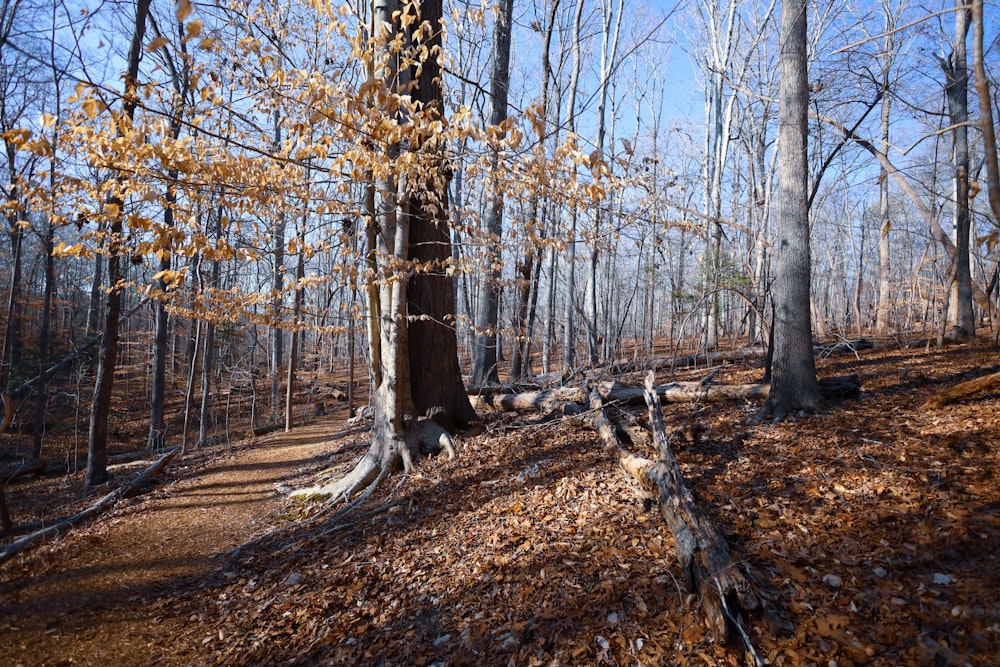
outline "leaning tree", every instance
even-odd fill
[[[376,483],[392,470],[408,470],[419,456],[442,449],[455,456],[454,446],[448,430],[470,423],[476,416],[466,394],[458,363],[450,237],[447,222],[447,189],[449,173],[444,151],[448,136],[441,85],[441,0],[402,3],[397,0],[375,0],[369,40],[372,80],[381,82],[379,89],[370,90],[370,114],[384,116],[373,126],[366,221],[367,228],[368,332],[372,362],[374,422],[370,447],[349,474],[326,486],[302,493],[346,498]]]

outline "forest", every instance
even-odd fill
[[[1000,605],[994,599],[1000,542],[1000,180],[995,121],[1000,50],[996,5],[983,1],[850,0],[346,0],[0,0],[0,207],[0,336],[0,652],[18,664],[396,664],[971,665],[1000,663]]]

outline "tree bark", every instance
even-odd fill
[[[214,322],[209,321],[204,324],[206,328],[205,335],[203,357],[201,372],[201,390],[199,414],[199,433],[197,445],[201,446],[207,440],[210,411],[210,406],[212,398],[212,377],[215,365],[215,342],[216,326]],[[213,259],[211,271],[211,287],[216,288],[219,283],[221,268],[221,262],[217,259]],[[220,209],[217,215],[221,218],[222,213]],[[217,220],[216,225],[222,223]]]
[[[574,194],[570,202],[570,227],[567,239],[568,254],[567,263],[567,277],[564,314],[563,347],[563,371],[568,371],[574,366],[576,354],[575,315],[575,299],[576,283],[575,274],[578,213],[578,196]],[[572,38],[572,50],[573,56],[567,108],[568,132],[576,143],[576,104],[581,68],[581,28],[584,0],[578,0],[574,18]],[[575,160],[572,167],[572,180],[576,182],[578,167]]]
[[[333,501],[345,500],[378,484],[381,479],[398,468],[408,471],[419,456],[443,449],[452,457],[456,455],[451,437],[442,426],[461,425],[476,418],[463,386],[457,356],[457,339],[454,323],[454,289],[447,267],[452,258],[447,221],[447,175],[442,157],[433,145],[429,128],[443,113],[438,60],[440,41],[441,0],[426,0],[419,5],[420,16],[411,23],[403,48],[407,49],[412,39],[427,47],[428,58],[417,68],[399,68],[402,56],[390,47],[399,28],[404,9],[397,0],[377,0],[374,7],[373,34],[388,52],[389,70],[385,85],[386,94],[409,93],[418,104],[414,119],[397,116],[396,121],[415,123],[408,146],[393,146],[382,156],[398,165],[413,159],[420,163],[420,172],[389,173],[376,185],[378,234],[369,232],[369,240],[380,244],[377,249],[369,245],[368,257],[378,270],[371,275],[380,282],[370,284],[369,308],[380,307],[377,317],[369,318],[369,335],[380,340],[372,343],[374,376],[377,380],[374,398],[374,423],[370,447],[348,474],[328,485],[297,491],[295,495],[332,497]],[[398,161],[402,149],[418,154]],[[378,256],[387,257],[388,266],[377,266]],[[418,415],[432,411],[435,419]]]
[[[477,418],[465,391],[458,359],[455,313],[454,280],[447,268],[452,256],[448,219],[447,181],[450,176],[442,155],[436,153],[436,149],[418,145],[414,149],[425,151],[429,166],[424,180],[415,189],[420,194],[408,197],[407,206],[410,240],[408,255],[413,264],[430,266],[432,270],[419,272],[411,279],[407,294],[410,324],[408,358],[415,414],[423,415],[432,410],[438,415],[435,419],[449,431],[468,424]],[[442,19],[442,0],[425,0],[420,3],[421,20],[433,27],[432,35],[422,41],[433,53],[420,69],[410,73],[416,85],[412,95],[431,119],[442,118],[444,113],[441,71],[435,52],[442,47],[439,26]]]
[[[771,393],[756,418],[779,420],[796,410],[812,412],[820,408],[820,396],[813,355],[810,315],[810,262],[807,173],[808,105],[806,35],[807,3],[803,0],[782,2],[781,18],[779,71],[780,75],[779,114],[779,224],[777,244],[778,257],[774,293],[774,330]]]
[[[49,363],[49,354],[51,346],[50,335],[52,311],[52,300],[55,287],[55,259],[53,251],[55,229],[52,220],[47,218],[43,234],[42,251],[44,255],[44,279],[42,309],[38,343],[38,357],[37,366],[39,375],[43,374]],[[46,383],[42,382],[36,392],[33,420],[33,441],[32,456],[36,459],[41,458],[45,425],[45,415],[48,395]],[[50,167],[54,175],[55,164]]]
[[[891,284],[891,257],[890,234],[892,226],[890,215],[889,184],[889,175],[884,166],[880,165],[879,230],[879,265],[875,331],[883,335],[888,333],[892,307]],[[891,83],[891,72],[897,51],[895,29],[898,19],[892,7],[883,4],[884,24],[886,31],[881,57],[881,82],[882,92],[880,122],[881,151],[887,155],[890,145],[892,97],[888,90]]]

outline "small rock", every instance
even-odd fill
[[[933,573],[932,580],[933,584],[938,585],[947,585],[955,583],[956,579],[953,575],[945,573]]]
[[[436,638],[433,642],[434,646],[438,647],[444,644],[450,640],[450,634],[445,634]]]
[[[615,625],[619,622],[619,618],[617,613],[612,612],[608,614],[607,619],[608,624]]]
[[[887,576],[887,572],[882,566],[878,566],[873,569],[873,573],[880,578],[884,578]]]
[[[302,578],[300,574],[295,571],[288,576],[284,582],[284,585],[289,586],[295,586],[300,583]]]
[[[602,650],[608,650],[610,647],[610,643],[607,639],[602,636],[596,636],[596,641]]]
[[[839,576],[832,574],[828,574],[823,577],[823,582],[833,588],[840,588],[842,585],[842,580]]]

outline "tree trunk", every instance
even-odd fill
[[[147,440],[147,447],[152,451],[161,450],[165,444],[166,424],[165,420],[166,374],[169,317],[165,304],[167,284],[163,277],[154,282],[155,288],[160,294],[160,298],[154,299],[154,335],[150,419],[150,428]],[[169,183],[166,191],[163,224],[166,229],[173,228],[174,212],[173,207],[176,201],[176,190],[174,184],[179,176],[177,170],[170,170],[168,174]],[[158,267],[161,274],[171,269],[171,257],[169,249],[160,249]]]
[[[813,355],[810,316],[810,292],[811,288],[807,182],[808,106],[806,34],[807,3],[803,0],[782,2],[779,71],[779,198],[777,251],[778,255],[774,293],[774,327],[771,393],[756,418],[779,420],[795,410],[814,411],[820,407],[820,397]]]
[[[12,259],[3,345],[3,356],[0,360],[2,368],[3,387],[7,385],[20,360],[21,352],[21,311],[22,307],[21,284],[23,244],[24,232],[21,228],[21,214],[14,212],[7,216],[10,251]]]
[[[987,177],[987,193],[995,224],[1000,225],[1000,167],[998,167],[998,155],[992,103],[989,88],[989,82],[984,65],[983,38],[984,29],[983,0],[972,0],[973,56],[973,65],[980,110],[980,124],[982,129]]]
[[[463,387],[457,356],[453,279],[445,269],[452,258],[447,218],[447,176],[441,154],[423,144],[431,135],[430,125],[442,117],[441,73],[436,54],[442,39],[436,27],[442,18],[441,0],[426,0],[420,3],[418,20],[411,22],[403,48],[408,48],[412,39],[426,48],[430,58],[412,69],[399,67],[399,54],[392,50],[393,36],[398,32],[403,10],[398,0],[375,0],[373,34],[383,48],[388,49],[389,71],[385,86],[388,95],[409,92],[419,104],[412,119],[397,117],[396,122],[411,122],[415,125],[407,150],[418,154],[401,161],[402,146],[392,146],[382,157],[399,166],[413,159],[421,164],[420,173],[390,171],[377,185],[379,233],[367,236],[380,244],[377,250],[369,245],[368,260],[376,263],[379,256],[390,258],[388,266],[379,267],[377,295],[369,294],[369,307],[380,306],[378,316],[369,318],[369,335],[380,339],[372,343],[375,384],[373,442],[349,474],[326,486],[298,491],[296,495],[323,495],[340,501],[375,485],[386,475],[399,468],[408,471],[419,456],[442,448],[452,457],[456,456],[452,439],[440,424],[463,425],[476,417]],[[434,413],[435,419],[413,416],[421,411]]]
[[[486,283],[482,289],[476,321],[477,329],[473,353],[472,382],[498,382],[498,317],[502,261],[501,244],[503,225],[504,201],[502,190],[494,179],[488,197],[486,222],[487,246],[485,254],[486,268]],[[510,72],[511,24],[513,17],[513,0],[503,0],[500,10],[495,19],[492,67],[490,83],[490,124],[498,129],[507,118],[508,95]],[[490,146],[490,161],[495,180],[498,167],[500,146]],[[505,133],[498,132],[497,141],[502,143]]]
[[[447,173],[442,154],[425,155],[433,165],[422,183],[412,189],[421,194],[408,197],[406,205],[410,239],[408,255],[412,263],[435,266],[429,273],[420,272],[411,279],[407,294],[409,314],[412,322],[409,328],[409,362],[413,401],[418,416],[434,410],[437,414],[436,420],[449,431],[470,423],[477,418],[465,391],[458,358],[453,280],[446,268],[452,257],[450,235],[448,227]],[[444,115],[440,65],[435,57],[431,57],[418,71],[413,98],[421,104],[430,121]],[[436,29],[442,18],[442,0],[425,0],[420,3],[421,20],[435,27],[432,36],[423,42],[433,51],[441,46],[441,33]]]
[[[685,382],[675,382],[657,386],[656,391],[661,400],[668,402],[713,402],[762,400],[767,399],[773,387],[767,383],[753,384],[716,385],[702,381]],[[585,404],[587,396],[581,387],[561,387],[549,390],[503,394],[492,394],[486,393],[471,397],[476,408],[487,407],[500,410],[521,411],[548,411],[561,409],[568,403]],[[616,381],[605,381],[592,386],[603,400],[630,405],[642,404],[644,400],[643,388],[626,385]],[[826,378],[818,382],[819,393],[824,399],[835,400],[857,395],[860,390],[860,378],[852,375]]]
[[[945,89],[951,123],[953,127],[953,162],[955,170],[953,189],[955,198],[953,220],[955,233],[956,261],[955,279],[951,301],[952,310],[950,318],[959,337],[974,336],[976,327],[972,296],[971,269],[969,255],[971,221],[969,207],[969,180],[968,111],[968,80],[966,43],[970,25],[970,13],[961,0],[957,0],[955,16],[955,38],[951,55],[942,65],[946,78]]]
[[[938,408],[955,403],[976,394],[994,390],[1000,387],[1000,371],[958,384],[946,389],[938,391],[924,403],[923,408]]]
[[[563,337],[563,371],[568,373],[575,363],[575,327],[576,309],[575,298],[576,284],[575,273],[578,214],[579,214],[578,195],[574,193],[570,202],[570,227],[567,239],[568,248]],[[573,56],[567,110],[568,130],[571,137],[576,134],[576,104],[581,68],[581,29],[584,0],[578,0],[573,23],[572,44]],[[572,180],[576,183],[578,168],[575,160],[572,167]]]
[[[0,475],[0,526],[3,530],[3,535],[11,535],[13,528],[13,524],[10,515],[5,493],[5,485],[7,481],[7,475]],[[4,412],[2,422],[0,422],[0,437],[5,433],[13,417],[13,400],[5,390],[0,396],[2,400]]]
[[[879,232],[879,262],[876,316],[876,332],[881,335],[888,333],[892,305],[891,288],[890,234],[891,227],[889,191],[889,175],[885,167],[880,165]],[[891,70],[896,51],[895,33],[890,30],[895,27],[896,21],[892,8],[884,7],[885,24],[887,32],[883,48],[881,79],[882,93],[880,123],[881,151],[887,154],[890,146],[891,112],[892,95],[888,94],[891,77]]]
[[[154,302],[154,336],[150,428],[146,446],[152,451],[162,450],[165,445],[166,424],[165,420],[166,376],[169,317],[166,308],[166,292],[168,285],[164,277],[155,281],[155,288],[161,295]],[[166,46],[162,50],[164,61],[171,76],[171,82],[175,96],[170,123],[170,138],[178,140],[182,128],[181,117],[186,107],[188,94],[190,90],[190,63],[185,40],[181,40],[178,48],[181,54],[180,63],[176,61],[173,53]],[[179,173],[178,169],[168,169],[167,174],[167,183],[163,216],[163,229],[169,232],[174,226],[174,210],[177,200],[177,186]],[[170,242],[157,248],[159,273],[163,274],[170,271],[172,264]],[[185,34],[186,30],[182,19],[178,19],[177,34]],[[154,30],[158,31],[154,23]]]
[[[38,366],[39,375],[43,375],[49,363],[50,337],[52,310],[52,299],[55,288],[55,258],[53,254],[54,228],[51,219],[46,219],[43,237],[42,250],[44,257],[44,280],[42,309],[39,333]],[[45,423],[45,413],[47,401],[47,383],[43,382],[38,386],[35,398],[33,425],[33,444],[32,455],[35,460],[41,458]]]
[[[293,306],[293,326],[288,360],[286,381],[285,418],[285,432],[291,431],[294,426],[294,403],[296,379],[296,372],[299,362],[300,334],[300,320],[304,294],[301,283],[305,274],[305,260],[304,249],[305,245],[304,232],[306,220],[302,220],[302,232],[299,236],[299,254],[296,267],[296,283]],[[350,374],[354,374],[352,368]]]
[[[203,357],[201,372],[201,390],[199,414],[199,432],[197,444],[201,446],[207,439],[212,395],[212,376],[214,372],[215,358],[215,340],[216,326],[214,322],[209,321],[204,324],[206,328],[205,335]],[[212,261],[212,280],[211,284],[214,288],[218,284],[221,265],[217,259]]]
[[[202,332],[203,322],[199,320],[194,323],[195,330],[192,342],[192,351],[189,357],[189,363],[188,376],[185,389],[185,396],[183,422],[181,440],[181,453],[186,455],[190,422],[194,401],[194,390],[198,367],[200,360],[200,354],[202,339]]]
[[[117,358],[121,306],[122,278],[120,250],[123,233],[124,202],[120,192],[115,192],[109,199],[109,207],[113,215],[109,225],[110,239],[105,245],[108,256],[108,290],[104,312],[103,333],[98,360],[96,384],[92,402],[88,441],[88,459],[84,483],[87,487],[97,485],[107,481],[107,446],[108,424]],[[122,112],[130,127],[138,100],[138,72],[144,34],[151,0],[137,0],[135,22],[128,56]]]
[[[38,358],[38,375],[43,375],[49,363],[49,354],[51,346],[50,335],[52,312],[52,302],[55,289],[55,268],[54,245],[55,227],[51,215],[46,215],[42,240],[42,252],[44,256],[44,278],[42,311],[39,331]],[[33,426],[33,459],[41,459],[45,422],[45,414],[48,396],[46,384],[43,380],[38,387],[35,399]],[[54,195],[56,188],[56,153],[59,143],[59,130],[54,128],[51,143],[53,152],[49,162],[49,191]],[[52,63],[53,84],[57,90],[55,104],[56,118],[61,118],[62,99],[60,90],[62,75],[55,63]],[[10,166],[13,171],[13,163]]]

